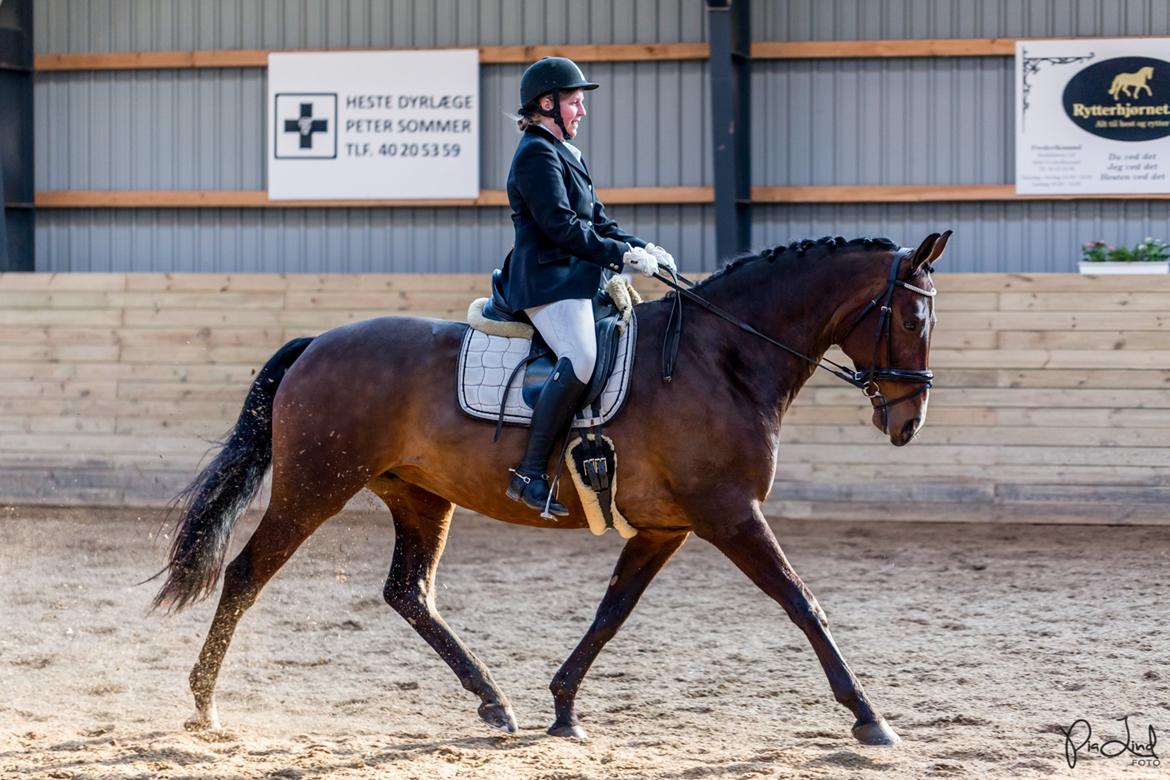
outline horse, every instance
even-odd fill
[[[584,738],[574,701],[589,667],[626,619],[648,585],[692,533],[713,545],[783,608],[812,644],[836,700],[853,713],[852,735],[866,745],[890,745],[900,740],[863,690],[830,634],[825,613],[784,555],[760,508],[773,486],[783,415],[832,345],[838,345],[859,370],[837,374],[863,390],[873,406],[873,423],[897,447],[910,443],[924,424],[932,375],[926,365],[935,322],[931,272],[949,240],[950,232],[929,234],[916,248],[903,249],[890,240],[828,238],[779,246],[735,259],[692,288],[639,304],[634,369],[624,411],[608,424],[607,433],[621,451],[619,509],[637,533],[625,543],[590,628],[550,682],[555,714],[549,735]],[[456,404],[456,363],[466,323],[414,317],[383,317],[341,326],[282,346],[255,376],[237,421],[218,452],[177,499],[178,518],[155,608],[175,611],[211,595],[222,575],[223,585],[214,618],[189,680],[197,711],[186,727],[220,729],[214,694],[217,677],[237,623],[267,583],[310,535],[364,487],[376,494],[392,513],[396,541],[382,596],[447,663],[466,689],[479,698],[478,714],[485,723],[510,733],[517,729],[511,705],[484,665],[444,621],[435,604],[436,571],[456,504],[502,522],[547,528],[587,528],[580,499],[569,490],[561,493],[570,515],[550,520],[504,496],[507,470],[522,454],[527,431],[511,426],[492,447],[493,424],[465,416]],[[223,568],[231,529],[256,496],[271,465],[271,502],[238,557]],[[671,382],[664,382],[657,367],[668,322],[679,305],[690,310]]]
[[[1131,99],[1136,99],[1143,89],[1152,97],[1152,91],[1147,82],[1153,77],[1153,66],[1145,66],[1132,73],[1120,73],[1116,75],[1108,92],[1115,100],[1119,100],[1122,94]]]

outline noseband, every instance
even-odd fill
[[[655,278],[714,314],[741,329],[774,345],[818,368],[825,370],[862,391],[876,410],[882,412],[882,430],[888,430],[888,410],[894,406],[922,395],[932,387],[934,376],[929,368],[922,370],[893,368],[892,317],[892,298],[896,289],[900,287],[929,298],[934,298],[938,290],[917,287],[897,277],[901,262],[912,253],[913,249],[902,249],[894,255],[885,289],[873,298],[854,320],[848,331],[837,343],[844,342],[872,310],[878,307],[880,314],[870,367],[865,370],[851,370],[827,358],[813,359],[762,333],[749,324],[677,283],[681,281],[693,287],[694,283],[676,272],[673,279],[658,273],[654,274]],[[889,401],[882,392],[878,383],[882,379],[893,381],[910,382],[920,384],[916,390]],[[676,312],[672,312],[671,320],[677,322],[676,330],[668,326],[664,348],[669,351],[677,350],[681,326],[680,298],[676,298]],[[877,360],[883,338],[887,345],[887,367],[878,367]],[[674,360],[667,360],[664,353],[664,381],[670,381],[670,375],[666,368]],[[929,273],[933,268],[925,266]]]
[[[934,376],[930,369],[918,370],[894,368],[892,329],[892,297],[896,288],[900,287],[933,299],[938,290],[928,290],[910,284],[896,277],[901,261],[910,255],[913,250],[903,249],[894,256],[884,291],[873,298],[856,318],[839,343],[843,343],[851,335],[870,312],[877,308],[880,312],[873,352],[868,371],[852,371],[853,383],[869,398],[874,409],[882,414],[882,430],[888,430],[888,410],[901,403],[917,398],[932,387]],[[881,391],[878,381],[882,379],[919,384],[919,388],[891,400],[887,399]],[[883,338],[887,346],[887,367],[879,368],[876,362]]]

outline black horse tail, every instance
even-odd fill
[[[171,506],[180,509],[166,567],[167,579],[153,601],[153,608],[176,612],[209,596],[218,583],[232,530],[259,491],[272,458],[272,412],[276,392],[287,371],[311,343],[312,338],[297,338],[285,344],[267,361],[253,382],[237,421],[214,458],[175,499]]]

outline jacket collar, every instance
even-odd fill
[[[537,125],[529,131],[537,133],[551,141],[557,152],[574,167],[584,175],[592,180],[583,160],[579,161],[563,142],[556,138],[552,132],[543,126]]]

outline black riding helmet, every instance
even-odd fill
[[[563,123],[560,113],[560,92],[580,89],[588,91],[596,89],[601,85],[587,80],[581,70],[572,60],[562,57],[545,57],[529,66],[525,71],[520,81],[520,91],[521,113],[533,111],[553,118],[567,140],[572,137]],[[539,99],[547,94],[552,94],[553,106],[548,112],[540,108]]]

